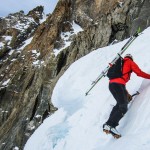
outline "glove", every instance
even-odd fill
[[[127,99],[129,103],[132,99],[132,97],[126,89],[127,95]]]
[[[127,97],[129,103],[132,99],[132,96],[128,93],[127,92]]]

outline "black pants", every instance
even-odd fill
[[[106,123],[111,126],[114,127],[118,126],[119,124],[120,119],[122,118],[127,111],[127,106],[128,102],[127,97],[127,92],[125,86],[126,85],[115,83],[110,83],[109,85],[109,89],[113,96],[117,102],[117,103],[113,108],[109,117],[108,121]]]

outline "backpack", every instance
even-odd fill
[[[112,65],[109,69],[107,73],[107,76],[109,79],[120,78],[123,76],[122,70],[123,72],[123,67],[124,61],[122,57],[118,57],[120,58],[115,62],[116,63]]]

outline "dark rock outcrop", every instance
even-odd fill
[[[43,6],[39,6],[35,8],[31,11],[28,11],[30,12],[26,15],[34,19],[36,21],[34,22],[40,23],[40,19],[43,19],[43,15],[44,7]]]

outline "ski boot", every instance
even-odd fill
[[[115,138],[117,139],[121,137],[121,134],[116,130],[117,129],[106,124],[104,124],[103,127],[103,132],[107,133],[105,134],[110,134]]]

